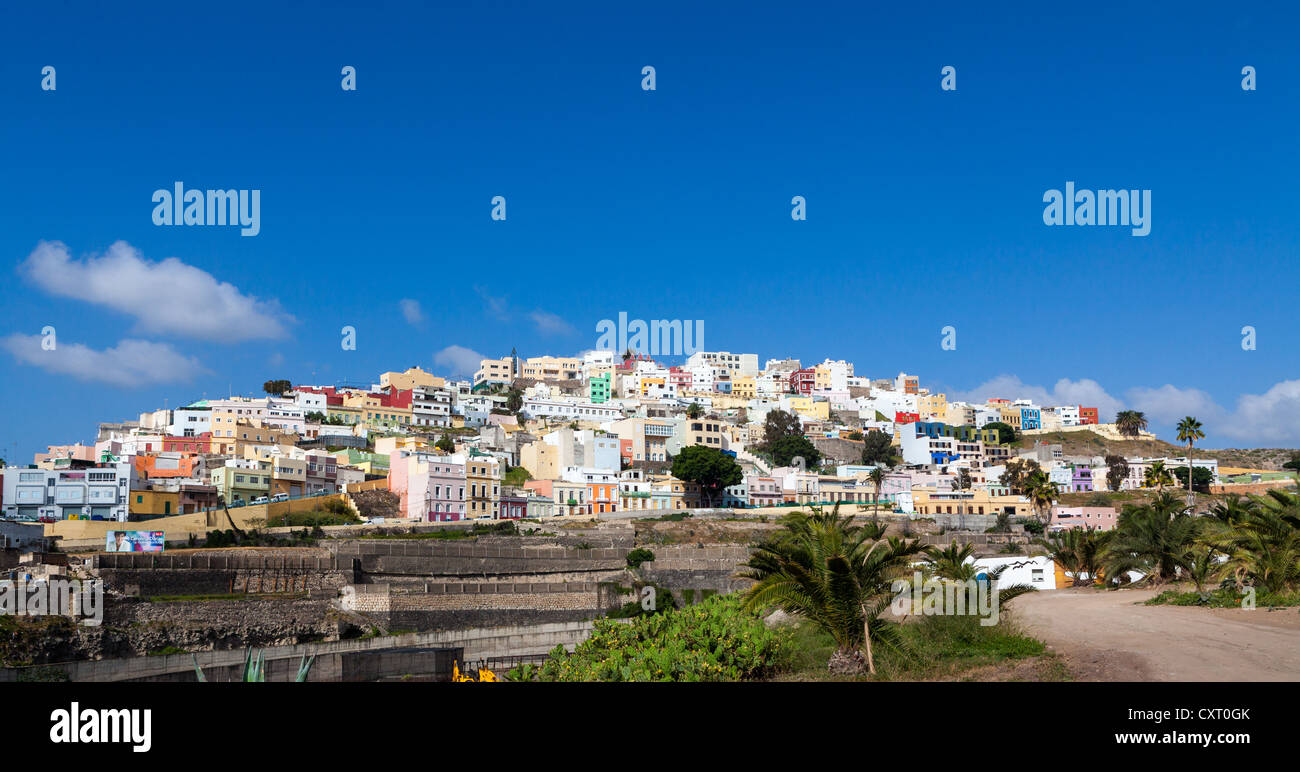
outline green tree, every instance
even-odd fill
[[[1019,438],[1017,431],[1010,425],[1004,422],[997,421],[986,424],[983,428],[996,430],[998,437],[997,442],[1002,445],[1012,444],[1016,442]]]
[[[733,458],[719,450],[702,446],[687,446],[673,459],[671,474],[678,479],[698,484],[705,496],[708,505],[712,506],[725,488],[739,484],[743,479],[742,470]]]
[[[699,402],[693,402],[686,408],[686,416],[691,419],[695,419],[701,417],[704,413],[702,406],[697,403]]]
[[[455,450],[455,445],[454,441],[449,434],[444,433],[440,439],[435,444],[436,448],[447,453],[453,453]]]
[[[279,396],[292,389],[291,381],[286,379],[278,379],[265,381],[262,388],[266,394],[274,396]]]
[[[804,437],[802,425],[798,416],[780,409],[768,410],[764,423],[764,449],[770,451],[778,441],[787,437],[797,436]]]
[[[897,457],[890,436],[879,430],[871,430],[865,434],[861,460],[864,465],[871,465],[891,467],[895,465]]]
[[[958,470],[955,478],[954,485],[957,490],[967,490],[971,489],[973,483],[969,468],[963,467]]]
[[[1125,410],[1117,413],[1115,424],[1118,431],[1121,435],[1132,438],[1140,437],[1140,432],[1148,428],[1148,422],[1143,412],[1131,410]]]
[[[804,458],[804,463],[803,469],[814,470],[819,468],[822,455],[812,442],[802,435],[783,437],[771,446],[770,451],[774,464],[779,467],[791,465],[795,458]]]
[[[1000,484],[1007,486],[1014,494],[1024,495],[1028,479],[1035,473],[1042,473],[1042,468],[1036,460],[1016,458],[1009,461],[1005,464],[1004,471],[999,480]]]

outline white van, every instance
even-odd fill
[[[289,500],[289,495],[285,493],[279,493],[272,496],[270,500],[273,502],[280,502]]]
[[[251,504],[254,505],[267,504],[269,499],[265,496],[261,496],[252,500]]]

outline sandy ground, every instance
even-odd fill
[[[1063,657],[1075,680],[1092,681],[1300,681],[1300,611],[1294,608],[1272,611],[1262,608],[1252,610],[1140,605],[1157,593],[1149,590],[1102,591],[1065,589],[1020,596],[1013,604],[1015,619],[1032,635]]]

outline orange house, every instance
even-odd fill
[[[197,457],[188,455],[176,456],[169,455],[160,457],[157,453],[135,455],[133,464],[138,475],[144,478],[187,478],[193,476]]]

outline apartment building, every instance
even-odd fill
[[[481,359],[479,370],[474,375],[473,386],[476,391],[481,387],[493,384],[510,385],[515,379],[521,375],[521,369],[517,355],[512,352],[512,356],[495,359]]]
[[[130,463],[121,463],[65,470],[13,467],[4,470],[0,505],[6,518],[27,520],[50,519],[59,520],[74,519],[126,521],[129,517],[129,495],[133,479],[133,470]]]
[[[493,518],[497,516],[499,506],[502,480],[504,476],[504,470],[496,457],[471,451],[464,464],[466,493],[465,498],[466,507],[465,516],[469,519],[478,519]]]
[[[552,383],[567,380],[580,380],[583,376],[584,360],[572,357],[558,357],[545,356],[541,357],[530,357],[522,363],[521,371],[517,377]]]

